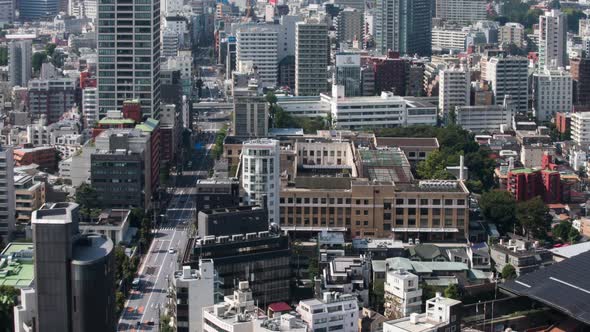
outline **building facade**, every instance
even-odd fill
[[[487,18],[487,2],[484,0],[436,0],[435,7],[436,5],[436,18],[449,22],[450,22],[465,26]]]
[[[329,54],[329,47],[328,28],[325,23],[321,23],[315,20],[310,19],[305,22],[296,22],[295,44],[295,95],[300,96],[312,96],[317,95],[328,90],[327,83],[328,74],[327,74]]]
[[[15,198],[14,175],[14,160],[12,147],[1,146],[0,149],[0,180],[0,195],[4,196],[0,201],[0,235],[5,244],[9,241],[15,228]]]
[[[120,110],[125,100],[136,99],[140,101],[143,115],[159,119],[160,97],[160,18],[160,0],[150,0],[141,2],[123,3],[111,1],[107,3],[100,3],[97,10],[99,18],[97,26],[98,52],[98,95],[99,117],[105,116],[107,111],[115,109]]]
[[[431,54],[431,30],[432,2],[428,0],[377,0],[374,19],[375,29],[375,38],[376,48],[381,54],[385,54],[390,50],[403,54],[412,56],[415,54],[422,56],[427,56]]]
[[[445,118],[448,117],[451,112],[455,112],[455,107],[470,105],[470,84],[471,82],[469,69],[463,67],[459,68],[450,68],[439,71],[439,105],[440,115]]]
[[[528,109],[528,76],[528,59],[523,57],[505,56],[500,56],[493,57],[487,61],[486,70],[487,74],[486,78],[491,84],[495,99],[495,105],[502,105],[506,95],[510,95],[515,106],[518,112],[526,112]]]
[[[203,308],[213,305],[215,296],[215,274],[213,260],[201,260],[199,263],[199,269],[191,269],[190,266],[183,266],[182,271],[176,271],[172,280],[172,295],[170,299],[171,314],[175,317],[174,321],[177,332],[184,332],[195,331],[199,332],[203,331],[202,319],[203,315]]]
[[[422,305],[422,290],[419,286],[419,277],[409,272],[400,270],[391,270],[387,272],[384,288],[385,294],[385,304],[384,302],[385,311],[384,315],[388,318],[395,319],[406,317],[413,313],[419,313]]]
[[[358,332],[358,316],[359,310],[356,297],[349,294],[343,294],[335,292],[324,292],[321,299],[312,299],[300,301],[296,309],[297,313],[301,315],[301,319],[307,323],[309,329],[315,331],[334,331],[338,330],[348,332]]]
[[[551,68],[565,67],[567,63],[567,30],[566,15],[557,9],[552,9],[539,16],[539,40],[538,44],[539,50],[539,67],[542,68],[546,67]]]
[[[550,121],[559,112],[571,112],[573,103],[573,82],[570,73],[563,68],[555,69],[549,69],[547,68],[533,74],[533,112],[538,122],[543,122]]]
[[[242,72],[245,65],[252,65],[257,67],[257,71],[259,82],[262,86],[273,87],[277,85],[278,61],[279,63],[278,53],[279,33],[278,28],[272,25],[248,24],[244,24],[237,30],[236,39],[236,50],[235,52],[237,69]]]
[[[28,83],[32,76],[32,40],[17,40],[9,42],[8,53],[9,75],[9,81],[11,86],[16,86],[27,87]]]

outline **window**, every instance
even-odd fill
[[[397,198],[396,200],[396,204],[399,205],[403,205],[404,203],[404,199],[402,198]]]
[[[420,204],[423,205],[428,205],[428,199],[420,199]]]
[[[445,199],[444,203],[446,204],[444,205],[453,205],[453,200],[451,199]]]

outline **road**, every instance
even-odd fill
[[[214,135],[205,135],[200,137],[207,146],[206,150],[191,155],[190,166],[183,173],[176,183],[166,214],[166,220],[155,231],[155,236],[147,253],[139,269],[139,275],[141,279],[139,290],[133,290],[125,304],[125,308],[120,318],[118,331],[157,331],[160,314],[164,314],[167,301],[167,292],[168,282],[175,271],[179,269],[177,262],[178,252],[183,250],[187,240],[187,231],[190,224],[196,214],[195,201],[192,196],[197,181],[202,171],[208,167],[207,158],[211,145],[214,139]],[[174,249],[174,253],[168,251]]]

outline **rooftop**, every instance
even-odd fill
[[[24,243],[12,242],[14,243],[9,243],[0,256],[0,286],[10,286],[18,288],[25,288],[31,286],[34,278],[33,249],[33,243]]]
[[[585,253],[590,251],[590,240],[589,242],[585,242],[567,246],[563,246],[558,248],[555,248],[550,250],[554,255],[566,258],[570,258],[576,256],[580,254]]]
[[[435,149],[439,148],[439,144],[437,138],[433,137],[429,138],[407,137],[376,137],[376,146],[391,146],[403,148],[406,147],[426,147]]]
[[[85,234],[75,242],[73,250],[72,263],[75,264],[82,265],[91,264],[103,258],[113,251],[114,247],[113,242],[107,237],[103,235],[93,234]]]
[[[583,253],[547,267],[521,276],[514,280],[498,285],[504,290],[520,296],[525,296],[543,303],[548,306],[560,311],[586,324],[590,324],[590,277],[590,252]]]

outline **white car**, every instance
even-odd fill
[[[170,254],[173,254],[177,251],[175,249],[171,248],[169,249],[168,250],[169,255]]]

